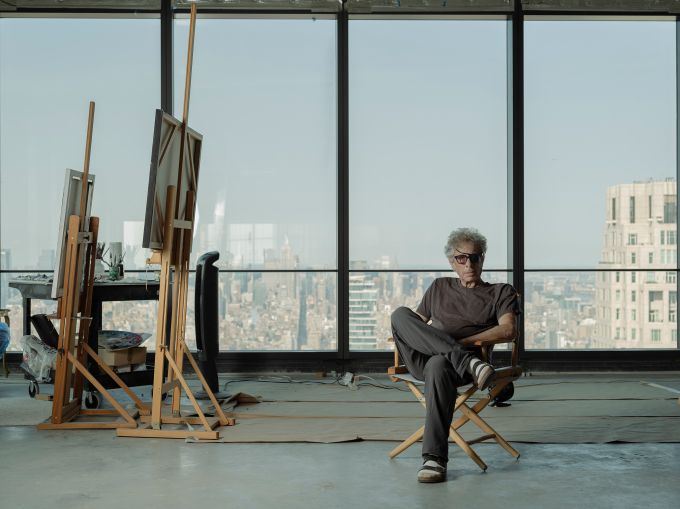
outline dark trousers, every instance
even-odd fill
[[[475,355],[475,350],[462,347],[452,337],[441,330],[426,324],[417,314],[407,307],[398,307],[391,316],[393,336],[400,355],[411,375],[425,382],[426,416],[422,453],[424,457],[433,456],[448,460],[448,440],[458,386],[469,384],[473,379],[467,370],[469,363]]]

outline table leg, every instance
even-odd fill
[[[30,335],[31,333],[31,298],[22,297],[23,319],[23,335]]]

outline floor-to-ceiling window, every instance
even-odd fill
[[[337,349],[337,49],[336,20],[331,18],[201,18],[197,22],[192,79],[189,125],[204,136],[198,195],[198,219],[193,246],[193,259],[206,251],[219,250],[220,288],[219,316],[220,350],[328,351]],[[182,118],[189,19],[177,17],[174,27],[174,116]],[[193,340],[192,319],[188,320],[188,340]],[[192,314],[191,294],[188,305]]]
[[[134,19],[123,17],[20,17],[0,18],[0,266],[3,271],[34,271],[48,273],[54,269],[62,194],[66,169],[83,170],[89,100],[96,102],[90,170],[96,177],[91,213],[100,217],[99,239],[103,242],[123,242],[125,249],[125,267],[142,268],[145,257],[141,242],[153,126],[153,110],[160,104],[160,41],[158,16],[137,15]],[[104,307],[104,327],[154,332],[156,307],[150,303],[116,303]],[[20,272],[2,272],[0,281],[1,305],[10,309],[12,318],[12,349],[18,348],[21,335],[22,313],[19,293],[6,284]],[[34,301],[33,312],[53,310],[55,306],[47,301]]]
[[[398,305],[416,306],[427,287],[436,277],[453,276],[443,251],[451,229],[474,226],[489,238],[484,278],[492,282],[508,280],[507,165],[507,26],[506,20],[441,19],[349,19],[349,346],[351,350],[383,350],[389,348],[390,314]]]
[[[624,349],[677,348],[676,107],[676,25],[674,21],[613,19],[602,21],[564,19],[560,21],[526,20],[525,25],[525,269],[525,344],[527,349]]]
[[[389,316],[398,305],[416,306],[433,278],[453,275],[442,251],[449,231],[460,226],[476,227],[490,239],[483,279],[493,282],[523,278],[524,342],[528,357],[572,350],[677,349],[677,55],[675,18],[528,17],[523,22],[523,120],[513,119],[511,22],[503,16],[348,15],[215,14],[216,10],[198,17],[188,125],[204,135],[192,261],[207,251],[220,251],[219,349],[234,352],[320,352],[314,359],[338,357],[363,359],[391,348]],[[22,323],[19,294],[6,283],[20,274],[48,273],[53,270],[64,170],[82,168],[88,100],[97,101],[91,169],[96,176],[93,213],[101,217],[100,240],[124,242],[126,270],[143,270],[147,252],[141,248],[154,110],[161,105],[160,86],[172,82],[173,114],[181,120],[189,17],[184,12],[167,21],[174,38],[161,38],[159,14],[12,15],[0,19],[0,306],[12,309],[12,349],[17,348]],[[156,303],[107,303],[104,308],[105,327],[154,332]],[[511,201],[513,178],[523,170],[522,215]],[[188,301],[187,340],[194,347],[193,276]],[[523,129],[523,154],[513,168],[513,129]],[[521,229],[523,264],[512,266],[513,235]],[[173,79],[164,80],[161,65],[172,51]],[[34,301],[34,312],[55,309],[49,302]]]

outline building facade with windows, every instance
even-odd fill
[[[596,285],[596,326],[594,332],[594,348],[613,345],[617,348],[673,348],[677,343],[677,276],[675,270],[677,262],[677,218],[676,182],[673,178],[659,181],[638,182],[611,186],[607,190],[607,217],[604,232],[600,267],[605,270],[598,273]]]

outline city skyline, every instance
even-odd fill
[[[525,273],[525,348],[533,349],[673,348],[677,346],[677,214],[676,180],[669,178],[660,181],[637,182],[612,186],[607,190],[600,265],[605,271]],[[238,250],[243,237],[258,231],[263,242],[262,267],[266,272],[221,272],[219,286],[220,349],[227,351],[275,350],[280,351],[333,351],[337,346],[337,276],[335,271],[317,272],[295,272],[298,256],[285,235],[283,245],[274,244],[275,225],[240,225],[231,239],[207,224],[205,242],[214,242],[209,233]],[[451,272],[401,271],[393,256],[385,255],[372,262],[357,260],[351,262],[349,275],[349,344],[352,351],[392,349],[388,341],[391,331],[389,320],[392,311],[403,304],[415,309],[425,290],[436,277],[451,277]],[[138,329],[153,327],[153,304],[107,303],[104,310],[104,326]],[[186,341],[192,349],[196,346],[193,318],[193,287],[190,282]],[[509,272],[484,273],[484,279],[491,282],[508,282]],[[6,264],[12,254],[6,250],[1,253]],[[390,273],[370,269],[377,264]],[[17,308],[19,304],[16,294],[11,305]],[[152,337],[147,344],[152,349],[156,339]],[[6,280],[0,285],[7,296]],[[236,259],[226,251],[226,259]]]

